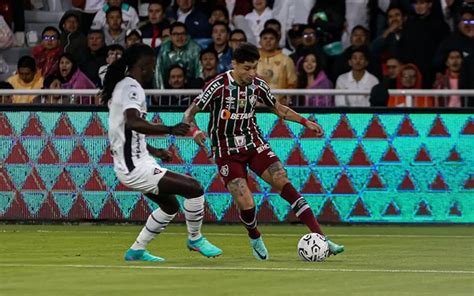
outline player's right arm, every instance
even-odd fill
[[[125,123],[126,127],[139,133],[149,135],[159,135],[168,134],[177,135],[181,136],[186,135],[189,130],[189,125],[185,123],[179,123],[174,126],[168,126],[160,124],[151,123],[144,119],[140,115],[140,110],[133,108],[129,108],[124,111],[125,117]]]
[[[194,140],[199,146],[204,147],[205,147],[205,143],[206,137],[205,133],[199,129],[195,120],[195,114],[201,111],[201,108],[200,108],[193,102],[187,109],[184,114],[183,119],[183,123],[187,124],[190,126],[192,134]]]

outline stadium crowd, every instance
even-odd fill
[[[256,73],[274,89],[328,89],[371,90],[371,95],[354,95],[338,96],[322,95],[291,97],[279,96],[278,100],[286,105],[313,107],[357,106],[422,107],[457,107],[474,106],[474,101],[457,96],[441,97],[415,96],[389,96],[387,89],[474,89],[474,0],[217,0],[92,0],[72,1],[71,9],[64,12],[57,26],[45,26],[36,41],[34,32],[25,32],[25,10],[51,9],[62,4],[60,0],[0,0],[0,54],[14,47],[31,47],[31,54],[20,57],[16,64],[16,71],[4,81],[0,82],[0,89],[88,89],[101,88],[108,66],[123,55],[124,49],[136,43],[146,43],[155,50],[157,61],[154,79],[147,88],[166,89],[197,89],[217,75],[231,69],[232,51],[243,42],[253,43],[260,48],[260,59]],[[99,104],[99,97],[81,96],[70,97],[54,96],[17,95],[0,97],[0,103],[56,103]],[[169,96],[150,97],[150,105],[188,106],[191,101],[190,97]],[[0,58],[0,73],[4,67],[5,60]]]

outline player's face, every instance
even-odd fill
[[[143,81],[148,82],[152,80],[155,72],[156,57],[146,56],[141,59],[141,65]]]
[[[242,85],[247,85],[251,84],[253,80],[256,76],[258,61],[255,61],[251,62],[247,61],[243,63],[239,63],[233,59],[232,63],[234,71],[233,73],[237,82]]]

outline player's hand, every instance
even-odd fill
[[[180,123],[179,123],[174,126],[170,127],[170,134],[174,135],[183,136],[187,134],[189,130],[190,126],[187,124],[182,122]]]
[[[160,159],[165,162],[171,161],[172,159],[172,154],[170,151],[163,149],[155,149],[157,150],[150,151],[150,155],[151,154],[155,157]]]
[[[307,122],[306,120],[305,126],[309,129],[315,132],[317,137],[322,137],[324,134],[323,130],[320,125],[312,121],[308,120]]]
[[[201,148],[206,149],[205,144],[206,139],[206,135],[203,131],[199,130],[194,133],[193,138],[197,145],[198,144]]]

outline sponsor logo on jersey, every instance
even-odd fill
[[[264,151],[270,148],[269,144],[267,143],[262,145],[258,147],[257,148],[257,153],[259,154]]]
[[[221,167],[220,170],[220,174],[225,177],[227,177],[229,173],[229,169],[228,165],[225,165]]]
[[[206,102],[213,93],[221,84],[218,79],[216,81],[212,83],[210,87],[208,88],[207,89],[204,93],[200,95],[200,99]]]
[[[230,120],[228,119],[237,120],[245,120],[253,117],[254,116],[254,112],[246,113],[232,113],[228,110],[223,108],[220,114],[220,118],[224,120]]]

